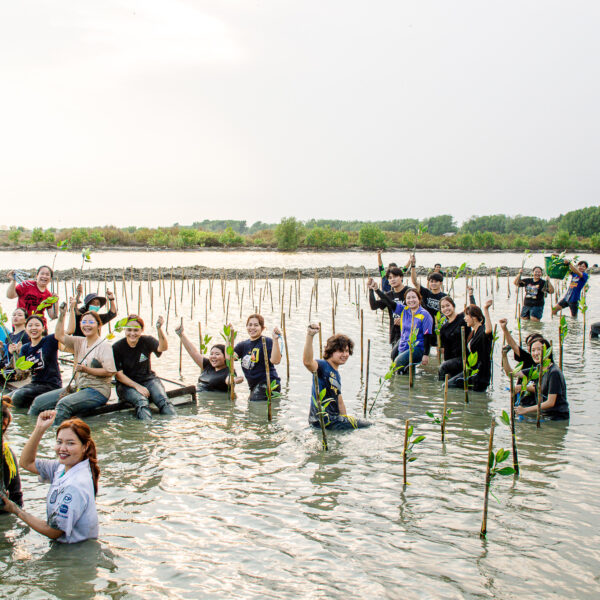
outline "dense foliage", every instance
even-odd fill
[[[249,226],[245,220],[207,220],[188,226],[174,225],[170,227],[148,228],[131,226],[123,228],[109,226],[91,228],[47,229],[35,228],[31,232],[22,227],[14,227],[0,232],[0,246],[55,247],[57,243],[65,241],[73,248],[90,247],[128,246],[168,248],[227,247],[268,247],[291,251],[301,248],[316,249],[358,247],[369,249],[388,247],[458,249],[465,250],[488,249],[577,250],[600,251],[600,205],[569,212],[554,219],[545,220],[541,218],[518,215],[514,217],[503,215],[473,216],[458,227],[451,215],[441,215],[424,219],[399,219],[373,222],[312,219],[304,223],[292,217],[282,219],[277,225],[258,221]]]

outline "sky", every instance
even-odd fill
[[[504,213],[551,217],[600,202],[600,76],[600,2],[592,1],[378,0],[26,0],[3,4],[0,21],[0,225],[56,227],[111,225],[159,226],[213,219],[277,222],[283,217],[376,220],[452,214],[459,223],[473,215]]]

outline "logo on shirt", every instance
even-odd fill
[[[147,358],[142,352],[140,355],[139,362],[143,362],[147,360],[148,360],[148,356]]]
[[[68,505],[64,504],[63,504],[59,506],[59,511],[62,515],[66,515],[67,514],[69,509]]]
[[[70,494],[65,494],[65,496],[63,498],[63,502],[66,503],[70,503],[72,500],[72,495]]]
[[[58,494],[58,490],[55,489],[51,494],[49,502],[52,504],[56,502]]]

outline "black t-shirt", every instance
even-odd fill
[[[82,314],[86,312],[83,306],[78,314],[76,311],[75,317],[76,321],[75,330],[72,335],[77,336],[84,336],[80,326]],[[116,317],[116,313],[109,310],[108,312],[104,313],[97,313],[103,325],[107,323]]]
[[[322,405],[326,404],[324,420],[326,427],[332,419],[339,416],[339,402],[338,398],[341,393],[341,381],[339,372],[332,367],[326,360],[318,359],[317,361],[318,367],[317,371],[319,392],[325,388],[326,392],[322,401]],[[318,409],[316,402],[316,393],[313,378],[311,402],[309,416],[309,424],[319,424]]]
[[[536,364],[529,352],[525,350],[521,347],[519,347],[518,352],[513,353],[515,359],[518,363],[523,362],[523,366],[522,370],[527,373],[530,368]]]
[[[464,313],[459,313],[452,322],[446,321],[440,329],[440,338],[442,347],[444,350],[444,360],[448,360],[456,358],[462,358],[462,350],[461,327],[465,327],[465,341],[470,333],[470,329],[466,324],[464,317]]]
[[[524,306],[535,307],[542,306],[543,308],[545,302],[544,291],[547,283],[541,278],[536,282],[532,277],[519,280],[518,287],[525,287],[524,302]]]
[[[369,299],[370,307],[373,311],[379,308],[388,310],[389,322],[389,340],[390,344],[396,344],[400,338],[401,334],[401,328],[394,324],[394,310],[396,309],[398,302],[404,303],[406,293],[409,288],[405,285],[398,293],[392,289],[386,292],[369,290]],[[374,295],[377,294],[378,298]]]
[[[434,322],[437,314],[440,310],[440,300],[448,295],[444,292],[433,293],[432,291],[422,285],[420,288],[420,293],[422,297],[422,305],[430,314],[434,318]]]
[[[485,333],[484,325],[481,325],[475,332],[467,344],[467,354],[469,354],[477,352],[477,363],[476,368],[478,371],[474,378],[478,381],[489,384],[491,377],[491,352],[493,333]]]
[[[234,352],[240,358],[242,369],[247,380],[248,384],[251,388],[260,383],[266,383],[266,375],[265,360],[263,352],[262,336],[255,340],[248,339],[235,345]],[[273,365],[269,360],[270,381],[276,380],[279,381],[279,377]],[[267,352],[270,357],[273,345],[273,341],[270,337],[265,337]]]
[[[569,418],[569,406],[567,400],[567,396],[566,383],[562,371],[553,363],[548,370],[544,374],[542,378],[542,397],[543,401],[547,400],[549,394],[557,394],[557,398],[553,407],[542,411],[545,416],[552,419],[565,419]]]
[[[203,370],[198,379],[198,383],[206,390],[211,391],[221,391],[226,392],[229,390],[229,386],[227,385],[226,380],[229,375],[229,368],[226,366],[216,371],[207,358],[203,358]]]
[[[112,346],[117,371],[121,371],[128,377],[137,383],[141,383],[155,377],[155,373],[151,370],[151,352],[158,357],[163,353],[157,351],[160,342],[152,336],[142,335],[139,339],[135,347],[129,346],[126,339],[121,339]]]
[[[21,349],[20,355],[25,357],[25,359],[34,363],[30,370],[32,374],[32,383],[47,383],[53,385],[57,388],[62,387],[62,380],[58,360],[58,342],[53,334],[44,336],[36,346],[32,346],[31,342],[23,345]]]

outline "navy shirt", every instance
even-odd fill
[[[338,399],[341,393],[341,379],[338,371],[331,366],[327,360],[317,359],[318,368],[316,373],[318,378],[319,392],[325,389],[326,391],[325,395],[321,402],[328,405],[325,408],[324,422],[326,426],[331,420],[336,418],[340,415]],[[309,417],[309,423],[312,425],[319,423],[318,410],[315,399],[317,398],[315,387],[314,377],[313,377],[311,401]]]
[[[532,278],[526,278],[519,281],[518,287],[525,287],[525,295],[523,305],[531,307],[543,307],[545,303],[544,292],[546,285],[546,281],[540,278],[537,282]]]
[[[150,353],[155,353],[158,357],[162,353],[157,351],[160,342],[153,336],[141,335],[135,347],[130,347],[125,338],[120,340],[114,344],[112,348],[117,371],[121,371],[128,377],[137,383],[141,384],[146,381],[155,377],[155,373],[151,369]]]
[[[32,377],[32,383],[46,383],[51,384],[58,388],[62,387],[62,380],[58,360],[58,342],[53,333],[42,338],[40,342],[35,346],[30,342],[22,346],[20,355],[25,357],[26,360],[34,363],[31,369]]]
[[[242,369],[247,380],[248,384],[251,388],[260,383],[266,383],[266,370],[262,342],[262,336],[255,340],[248,339],[235,345],[234,352],[240,358]],[[269,360],[270,379],[279,381],[279,377],[273,365]],[[265,337],[266,344],[268,355],[271,355],[273,345],[273,341],[270,337]]]

